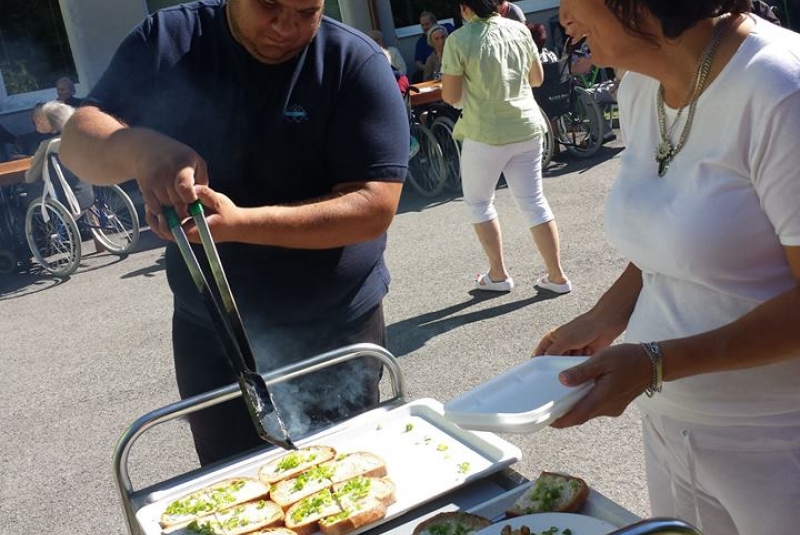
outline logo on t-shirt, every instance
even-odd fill
[[[291,104],[284,112],[284,118],[289,122],[299,123],[307,121],[309,119],[306,111],[301,106],[296,104]]]

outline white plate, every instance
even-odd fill
[[[612,524],[591,516],[568,513],[540,513],[521,516],[498,522],[477,532],[472,535],[499,535],[504,526],[510,525],[512,529],[518,529],[525,524],[531,531],[531,535],[539,535],[555,526],[558,530],[551,535],[562,535],[563,530],[569,529],[572,535],[605,535],[619,529]]]
[[[565,387],[558,379],[559,373],[585,361],[588,357],[543,356],[531,359],[457,397],[445,404],[445,416],[462,428],[483,431],[515,433],[529,433],[541,429],[564,414],[587,393],[594,383],[590,382],[576,387]]]

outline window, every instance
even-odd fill
[[[68,76],[77,82],[77,75],[58,0],[3,0],[3,11],[0,17],[0,71],[7,96],[52,88],[59,77]]]
[[[439,19],[449,19],[454,17],[458,12],[458,4],[456,0],[390,0],[393,18],[396,28],[419,25],[419,16],[422,11],[430,11]]]

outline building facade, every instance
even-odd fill
[[[68,70],[75,73],[78,96],[85,95],[105,70],[116,48],[129,31],[148,14],[162,7],[181,2],[174,0],[57,0],[57,8],[47,15],[56,18],[60,15],[66,37],[63,44],[69,48],[73,65],[68,65]],[[427,6],[425,0],[326,0],[326,13],[343,22],[361,30],[380,29],[388,45],[398,47],[408,63],[412,64],[413,46],[421,31],[417,22],[419,6]],[[35,103],[55,98],[55,88],[46,87],[29,91],[3,81],[3,66],[15,65],[14,58],[5,57],[5,63],[0,62],[0,123],[18,133],[31,127],[26,113]],[[524,0],[514,2],[525,11],[529,19],[545,22],[557,13],[558,0]],[[439,8],[441,20],[447,20],[441,13],[444,5],[456,6],[454,0],[431,0]],[[0,30],[0,40],[4,36]]]

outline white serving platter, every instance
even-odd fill
[[[445,417],[463,428],[473,430],[512,433],[531,433],[545,427],[564,414],[592,388],[593,381],[574,387],[563,386],[558,378],[559,373],[585,361],[590,357],[541,356],[536,357],[516,366],[446,403],[444,407]]]
[[[383,411],[370,411],[330,430],[297,442],[300,447],[315,444],[330,445],[340,453],[364,451],[378,455],[386,461],[387,475],[396,485],[396,502],[389,507],[385,518],[350,533],[355,535],[384,523],[457,488],[503,469],[520,460],[521,452],[517,447],[493,434],[465,430],[444,418],[442,403],[431,399],[421,399]],[[160,516],[169,504],[179,497],[227,477],[244,476],[257,478],[258,468],[270,460],[282,455],[282,451],[271,450],[221,470],[206,474],[192,481],[153,493],[151,497],[154,501],[137,510],[136,517],[145,535],[160,535],[162,531],[159,524]]]
[[[513,530],[517,530],[523,525],[528,527],[532,535],[540,535],[543,531],[549,535],[562,535],[565,530],[569,530],[572,535],[605,535],[619,529],[613,525],[597,518],[585,515],[568,513],[539,513],[516,517],[493,524],[472,535],[500,535],[503,528],[508,525]],[[553,531],[548,531],[552,528],[558,528]]]

